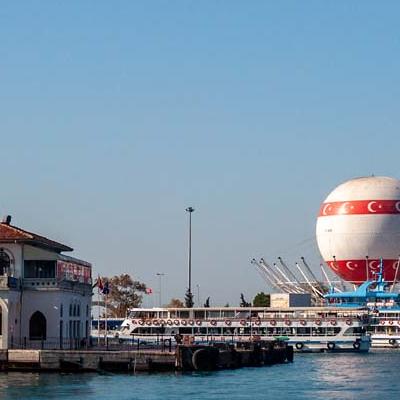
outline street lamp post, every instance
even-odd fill
[[[161,280],[164,275],[165,277],[165,274],[163,273],[156,273],[156,274],[159,278],[159,305],[161,308],[162,304],[162,297],[161,292],[162,294],[162,289]]]
[[[189,248],[188,267],[188,294],[190,297],[192,293],[191,290],[191,216],[194,211],[195,211],[193,207],[189,207],[185,209],[187,210],[185,211],[189,213]]]
[[[201,307],[200,292],[200,285],[198,284],[196,285],[197,291],[197,301],[198,307]]]

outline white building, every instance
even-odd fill
[[[0,224],[0,306],[1,310],[0,327],[0,348],[5,349],[15,347],[51,347],[66,348],[85,345],[90,335],[90,319],[92,288],[91,273],[91,264],[62,254],[73,250],[72,248],[11,225],[11,217],[7,216]]]

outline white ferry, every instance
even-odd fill
[[[129,317],[124,320],[119,331],[115,335],[121,340],[127,339],[147,342],[173,341],[181,339],[196,343],[211,342],[240,342],[245,341],[268,340],[279,338],[286,340],[298,351],[307,352],[320,352],[324,351],[335,352],[367,352],[370,347],[370,337],[366,332],[366,327],[369,319],[367,309],[359,307],[350,308],[318,307],[264,308],[252,307],[244,308],[240,307],[212,307],[208,308],[137,308],[130,311]]]
[[[367,281],[360,285],[355,291],[338,293],[333,291],[332,293],[325,295],[327,302],[336,309],[339,307],[343,309],[358,307],[368,307],[370,314],[370,322],[367,329],[371,336],[371,343],[372,347],[379,347],[398,348],[400,345],[400,294],[394,291],[392,282],[385,282],[383,278],[383,263],[381,259],[380,271],[376,274],[376,279]]]

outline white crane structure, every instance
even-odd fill
[[[320,265],[325,281],[318,279],[307,262],[304,257],[300,257],[301,263],[296,262],[293,269],[280,257],[278,257],[278,263],[269,263],[263,258],[257,261],[254,257],[250,263],[255,266],[257,270],[269,286],[280,292],[297,294],[306,293],[310,293],[314,304],[320,304],[325,294],[327,294],[334,283],[338,283],[345,284],[340,280],[331,281],[328,276],[322,264]]]

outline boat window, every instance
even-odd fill
[[[359,335],[362,333],[362,327],[349,327],[343,334],[344,336],[348,336]]]
[[[194,318],[197,319],[205,319],[205,311],[194,311]]]
[[[244,310],[242,311],[238,311],[235,316],[235,318],[244,319],[248,317],[249,317],[250,314],[248,310]]]
[[[312,327],[312,335],[314,336],[318,336],[325,335],[326,328],[320,327]]]
[[[179,314],[179,318],[181,318],[185,319],[189,318],[189,311],[179,311],[178,314]]]
[[[305,336],[305,335],[309,336],[311,333],[311,328],[309,327],[298,327],[297,330],[297,334],[301,336]]]
[[[179,333],[182,334],[190,334],[191,336],[192,332],[192,328],[188,327],[183,327],[185,328],[179,328]]]
[[[224,310],[226,311],[222,311],[221,316],[224,318],[234,318],[235,314],[233,310]]]
[[[139,316],[139,312],[135,311],[131,311],[129,314],[129,317],[132,318],[138,318]]]
[[[207,311],[207,318],[220,318],[220,310],[213,310],[211,311]]]
[[[331,336],[335,336],[340,332],[341,328],[339,327],[327,327],[326,330],[326,335]]]

